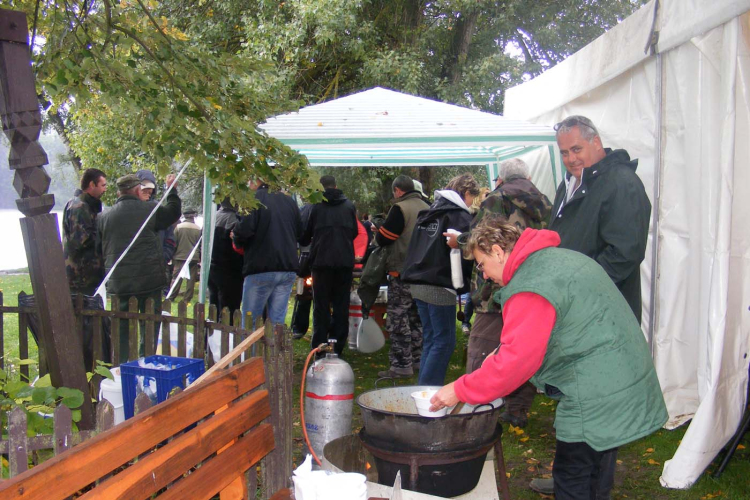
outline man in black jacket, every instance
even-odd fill
[[[242,277],[243,256],[234,250],[232,244],[231,233],[239,222],[236,210],[227,196],[222,202],[216,214],[213,244],[208,285],[210,296],[210,303],[216,305],[219,312],[226,306],[229,310],[232,319],[234,311],[240,309],[242,300],[243,275]]]
[[[641,316],[640,264],[644,260],[648,234],[651,205],[642,183],[636,174],[637,160],[631,161],[627,151],[604,148],[598,132],[591,120],[582,116],[572,116],[555,125],[557,140],[563,161],[568,173],[558,188],[551,213],[549,229],[559,232],[561,239],[560,247],[581,252],[597,261],[604,269],[624,296],[640,324]]]
[[[336,186],[336,182],[333,176],[322,176],[320,182],[324,189],[324,201],[313,206],[307,226],[300,242],[301,247],[312,243],[310,256],[313,282],[313,329],[312,348],[316,347],[330,338],[336,341],[335,352],[341,355],[348,335],[348,312],[353,269],[355,261],[353,243],[358,234],[358,228],[355,207]]]
[[[139,312],[145,312],[145,301],[150,298],[154,300],[154,311],[161,311],[162,290],[168,285],[161,243],[158,237],[158,232],[170,226],[179,219],[181,212],[181,200],[177,194],[175,186],[167,197],[165,206],[159,206],[141,233],[116,267],[106,285],[107,292],[118,297],[120,301],[120,311],[127,311],[129,297],[137,297]],[[109,272],[133,240],[135,236],[154,208],[157,203],[140,200],[141,181],[136,175],[130,174],[117,179],[118,198],[113,207],[98,218],[97,246],[104,259],[105,273]],[[128,322],[124,319],[120,324],[119,362],[128,361]],[[139,354],[144,356],[144,336],[142,331],[140,342]],[[167,177],[167,187],[174,182],[175,176],[171,174]]]
[[[253,327],[260,327],[263,310],[267,308],[268,319],[274,324],[284,324],[289,298],[298,268],[297,241],[302,232],[299,208],[291,197],[279,191],[270,191],[269,186],[262,181],[258,180],[249,182],[249,186],[254,192],[260,206],[241,219],[234,230],[234,242],[237,247],[244,249],[242,311],[244,328],[247,312],[251,313]]]

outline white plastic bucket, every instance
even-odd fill
[[[111,370],[115,380],[110,380],[106,378],[102,380],[100,385],[99,400],[106,400],[114,407],[114,420],[115,426],[125,420],[123,402],[122,386],[121,381],[120,368],[116,367]]]
[[[423,390],[410,393],[415,402],[419,416],[434,417],[440,417],[446,415],[448,408],[446,407],[434,412],[428,411],[431,406],[430,399],[439,391],[435,390]]]

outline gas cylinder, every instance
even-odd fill
[[[349,349],[355,351],[357,350],[357,336],[359,329],[359,327],[363,319],[361,308],[362,303],[356,291],[352,291],[350,295],[349,316],[348,345]]]
[[[305,399],[305,424],[311,446],[318,456],[322,457],[325,444],[337,438],[351,434],[351,429],[354,389],[354,375],[351,366],[333,353],[327,353],[325,357],[317,361],[309,368],[306,376]]]

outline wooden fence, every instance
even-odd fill
[[[266,421],[273,426],[275,449],[262,460],[259,474],[253,469],[246,474],[249,495],[249,499],[268,498],[270,492],[288,487],[292,471],[293,381],[293,350],[290,333],[284,325],[272,326],[268,322],[265,327],[265,334],[258,346],[257,354],[263,358],[267,382],[261,388],[268,390],[271,413]],[[27,470],[30,465],[36,465],[44,458],[59,454],[114,426],[114,409],[107,401],[97,403],[96,430],[72,432],[71,410],[64,406],[59,406],[54,413],[54,434],[27,437],[26,413],[18,407],[8,414],[8,428],[7,439],[0,441],[0,455],[7,456],[9,477],[13,477]],[[140,393],[135,400],[135,415],[149,408],[153,405],[147,394]],[[176,387],[169,396],[181,392]],[[228,328],[221,333],[230,333]]]
[[[174,350],[170,342],[162,341],[160,353],[164,355],[187,357],[187,340],[192,334],[193,346],[191,357],[205,360],[207,369],[214,364],[214,355],[220,358],[228,353],[231,345],[236,345],[250,335],[251,331],[241,328],[242,314],[235,310],[233,318],[226,307],[219,316],[214,304],[209,306],[207,315],[205,305],[201,303],[193,304],[193,318],[188,316],[187,304],[179,301],[177,316],[171,316],[172,302],[168,300],[162,302],[162,310],[165,314],[155,312],[153,299],[145,301],[145,312],[139,313],[136,297],[129,298],[126,311],[120,311],[119,297],[112,296],[109,309],[85,309],[83,296],[77,295],[73,303],[78,332],[84,332],[84,322],[89,322],[93,335],[93,358],[97,360],[111,360],[113,366],[118,366],[120,357],[120,321],[127,321],[128,337],[128,360],[139,359],[139,338],[144,336],[145,356],[155,355],[159,331],[171,332],[171,325],[177,325],[177,346]],[[5,315],[18,314],[18,333],[19,359],[29,359],[29,329],[34,323],[35,307],[5,306],[0,291],[0,369],[5,368],[6,329],[4,323]],[[44,346],[37,344],[40,376],[47,373]],[[109,325],[110,351],[105,357],[102,332],[107,321]],[[209,335],[216,335],[221,341],[214,354],[205,344]],[[29,380],[29,367],[21,364],[20,373],[24,379]],[[92,371],[93,366],[86,366],[87,371]],[[248,313],[248,325],[251,318]]]

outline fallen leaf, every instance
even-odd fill
[[[509,478],[511,477],[511,474],[508,472],[506,472],[506,477]]]
[[[652,453],[654,452],[654,448],[647,448],[646,451],[648,453]]]
[[[616,462],[618,465],[622,465],[623,464],[622,460],[618,460],[620,459],[616,460]]]
[[[648,459],[647,463],[648,462],[651,465],[659,465],[661,464],[653,459]]]
[[[531,464],[539,463],[538,462],[538,460],[534,458],[530,458],[526,460],[526,463]]]
[[[740,444],[739,444],[736,449],[738,450],[742,450],[746,448],[744,445]]]
[[[530,438],[527,436],[520,438],[521,443],[522,442],[525,442],[529,440]]]
[[[527,468],[527,471],[531,472],[535,472],[536,470],[536,468],[532,466]]]

